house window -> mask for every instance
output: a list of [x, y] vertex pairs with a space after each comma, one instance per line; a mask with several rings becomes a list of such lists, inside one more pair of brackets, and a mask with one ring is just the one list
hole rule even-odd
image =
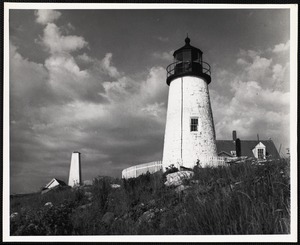
[[198, 118], [191, 118], [191, 122], [190, 127], [191, 132], [194, 131], [198, 131]]
[[264, 159], [264, 149], [257, 149], [257, 153], [258, 159]]
[[230, 151], [230, 153], [232, 156], [236, 156], [236, 151]]

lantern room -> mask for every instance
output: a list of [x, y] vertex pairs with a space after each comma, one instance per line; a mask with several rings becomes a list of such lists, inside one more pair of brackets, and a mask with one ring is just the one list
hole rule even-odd
[[211, 77], [210, 68], [209, 64], [202, 60], [202, 54], [203, 54], [201, 50], [190, 45], [190, 38], [187, 37], [185, 40], [185, 45], [181, 48], [175, 51], [173, 55], [174, 57], [174, 62], [167, 67], [167, 84], [170, 85], [171, 81], [179, 77], [186, 76], [195, 76], [200, 77], [205, 79], [208, 85], [211, 81]]

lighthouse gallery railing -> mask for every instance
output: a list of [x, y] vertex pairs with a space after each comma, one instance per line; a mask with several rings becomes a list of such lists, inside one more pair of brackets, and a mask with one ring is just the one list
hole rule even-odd
[[203, 62], [197, 62], [183, 61], [185, 62], [179, 61], [177, 61], [171, 64], [166, 68], [167, 72], [167, 77], [169, 77], [175, 75], [180, 75], [185, 74], [190, 72], [194, 72], [202, 74], [206, 74], [210, 76], [211, 76], [211, 69], [210, 65], [206, 62], [202, 61]]

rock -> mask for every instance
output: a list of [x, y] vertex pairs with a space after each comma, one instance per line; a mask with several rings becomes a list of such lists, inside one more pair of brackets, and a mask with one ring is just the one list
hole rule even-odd
[[149, 210], [143, 213], [142, 218], [144, 220], [147, 222], [149, 222], [155, 215], [153, 212], [152, 208], [151, 210]]
[[145, 204], [143, 203], [141, 203], [137, 205], [138, 210], [140, 208], [145, 208]]
[[114, 213], [110, 212], [106, 212], [103, 216], [101, 220], [101, 222], [105, 224], [106, 225], [110, 225], [114, 220]]
[[52, 189], [45, 189], [41, 191], [41, 194], [44, 194], [50, 191]]
[[232, 191], [230, 187], [231, 186], [226, 186], [221, 188], [221, 192], [224, 196], [228, 197]]
[[212, 190], [213, 188], [213, 186], [209, 186], [199, 185], [197, 188], [199, 194], [201, 195], [206, 194]]
[[88, 186], [94, 185], [93, 184], [93, 180], [84, 180], [83, 183], [83, 185]]
[[15, 212], [10, 215], [10, 219], [14, 219], [18, 217], [19, 215], [19, 213], [17, 212]]
[[191, 183], [194, 184], [199, 184], [201, 182], [198, 180], [191, 180]]
[[226, 184], [227, 184], [225, 179], [221, 178], [217, 179], [216, 181], [219, 186], [226, 186]]
[[119, 188], [122, 187], [118, 184], [111, 184], [111, 187], [114, 188]]
[[54, 206], [53, 205], [52, 202], [49, 202], [45, 203], [46, 204], [43, 206], [48, 207], [50, 208]]
[[139, 226], [142, 222], [146, 222], [149, 223], [151, 220], [155, 215], [154, 211], [155, 210], [151, 209], [147, 211], [142, 214], [137, 221], [137, 222]]
[[85, 192], [84, 195], [88, 198], [92, 197], [92, 193], [90, 192]]
[[167, 180], [164, 184], [167, 186], [178, 186], [183, 184], [183, 180], [187, 179], [191, 179], [193, 177], [194, 173], [193, 171], [181, 171], [173, 173], [167, 175]]
[[184, 191], [185, 190], [190, 188], [190, 186], [180, 185], [176, 187], [175, 190], [176, 193], [180, 193]]
[[238, 181], [240, 182], [235, 182], [234, 185], [237, 185], [235, 186], [242, 184], [244, 182], [242, 181]]
[[243, 182], [244, 181], [238, 181], [240, 182], [231, 183], [230, 186], [231, 190], [235, 190], [235, 189], [240, 187]]
[[77, 208], [79, 209], [85, 209], [93, 205], [91, 204], [93, 203], [87, 203], [89, 204], [82, 205]]
[[125, 213], [122, 218], [125, 219], [127, 219], [129, 216], [129, 214], [127, 213]]
[[152, 201], [151, 199], [148, 203], [148, 206], [155, 206], [156, 202], [153, 198]]

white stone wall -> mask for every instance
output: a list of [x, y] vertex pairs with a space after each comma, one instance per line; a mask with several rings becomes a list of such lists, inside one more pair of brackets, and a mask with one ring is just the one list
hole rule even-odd
[[[196, 163], [198, 159], [217, 156], [217, 153], [215, 141], [215, 133], [212, 112], [210, 102], [208, 87], [207, 83], [201, 78], [190, 76], [185, 76], [173, 80], [170, 85], [169, 89], [168, 108], [164, 142], [163, 161], [163, 170], [172, 164], [176, 165], [179, 163], [186, 167], [192, 168]], [[198, 117], [198, 132], [190, 132], [190, 121], [192, 117]]]
[[81, 184], [81, 170], [80, 153], [78, 152], [74, 152], [72, 153], [70, 169], [69, 174], [69, 178], [68, 185], [73, 187], [73, 186]]

